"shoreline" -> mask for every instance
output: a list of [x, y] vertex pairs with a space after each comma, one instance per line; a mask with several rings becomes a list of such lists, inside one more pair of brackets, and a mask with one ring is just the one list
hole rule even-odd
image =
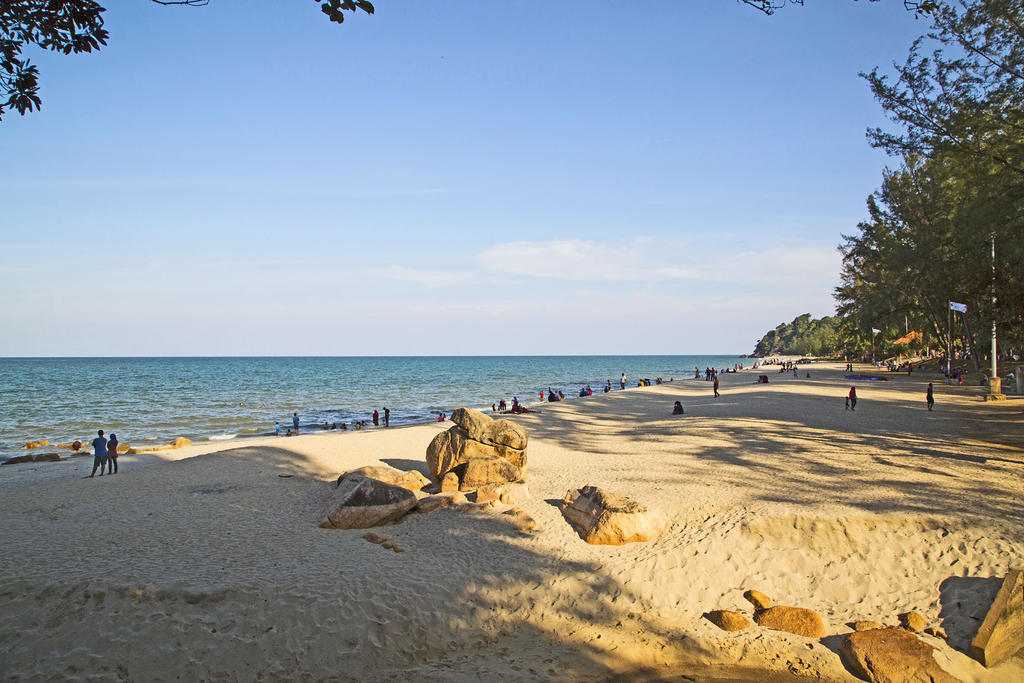
[[[113, 427], [113, 429], [97, 423], [96, 429], [102, 428], [108, 433], [115, 430], [122, 435], [121, 442], [140, 448], [155, 448], [163, 438], [172, 440], [178, 437], [184, 437], [192, 441], [195, 446], [207, 443], [241, 443], [245, 440], [268, 438], [275, 436], [272, 425], [267, 431], [248, 432], [244, 422], [240, 422], [230, 428], [215, 434], [205, 435], [198, 434], [187, 425], [182, 424], [182, 429], [166, 437], [152, 436], [142, 436], [137, 439], [124, 437], [124, 432], [131, 433], [131, 429]], [[25, 448], [23, 444], [9, 446], [0, 451], [0, 465], [11, 459], [26, 455], [35, 455], [55, 453], [63, 457], [78, 457], [84, 455], [91, 455], [91, 448], [89, 443], [95, 434], [95, 428], [85, 436], [81, 435], [72, 437], [46, 435], [41, 433], [34, 434], [24, 443], [46, 441], [46, 445], [30, 449]], [[431, 408], [414, 408], [412, 409], [399, 409], [406, 413], [413, 412], [433, 411], [423, 418], [393, 417], [392, 422], [392, 428], [431, 424], [439, 411]], [[318, 433], [322, 431], [335, 431], [339, 432], [361, 431], [354, 429], [343, 430], [342, 428], [322, 430], [322, 422], [309, 423], [301, 426], [306, 433]], [[577, 388], [589, 384], [570, 381], [564, 381], [560, 386], [573, 387], [563, 400], [572, 401], [582, 398], [576, 395]], [[65, 443], [71, 443], [77, 439], [83, 442], [83, 450], [76, 453], [67, 448], [58, 448], [56, 444]], [[286, 430], [290, 428], [290, 418], [281, 423], [281, 436], [285, 436]], [[532, 401], [534, 402], [523, 401], [520, 403], [528, 408], [535, 405], [544, 405], [548, 402]], [[466, 402], [454, 404], [443, 411], [449, 414], [453, 408], [462, 406], [473, 407]], [[369, 423], [372, 409], [365, 413], [357, 413], [362, 419]], [[705, 358], [732, 359], [740, 359], [737, 356], [716, 355]], [[478, 405], [474, 408], [491, 415], [487, 405]], [[328, 424], [340, 424], [342, 420], [327, 420]], [[767, 359], [753, 359], [747, 358], [748, 361], [762, 361]], [[614, 391], [619, 391], [617, 382], [612, 382], [615, 386]], [[681, 376], [678, 381], [691, 378], [687, 376]], [[680, 358], [696, 358], [696, 356], [680, 356]], [[770, 358], [798, 358], [792, 356]], [[147, 357], [139, 357], [144, 360], [151, 360]], [[365, 428], [376, 428], [369, 424]], [[493, 358], [507, 358], [501, 355]], [[516, 358], [530, 358], [528, 355]], [[632, 378], [631, 382], [635, 383], [637, 378]], [[45, 359], [27, 359], [29, 360], [52, 360]], [[511, 405], [511, 395], [507, 399]], [[551, 358], [561, 358], [559, 355]], [[101, 359], [105, 360], [118, 360], [116, 359]], [[497, 414], [503, 414], [499, 410]], [[142, 430], [147, 429], [143, 425]], [[259, 409], [263, 409], [262, 404]]]
[[[495, 514], [448, 511], [415, 514], [377, 530], [400, 541], [406, 553], [391, 553], [363, 540], [361, 531], [319, 530], [315, 519], [338, 473], [373, 463], [423, 471], [426, 444], [450, 422], [324, 434], [204, 444], [122, 460], [120, 475], [99, 480], [48, 477], [43, 468], [68, 468], [66, 463], [4, 466], [25, 469], [17, 483], [0, 478], [0, 540], [19, 551], [0, 558], [0, 581], [9, 606], [0, 624], [9, 674], [30, 678], [102, 675], [262, 678], [340, 677], [367, 680], [472, 680], [488, 675], [514, 680], [615, 679], [665, 680], [684, 674], [708, 680], [768, 671], [775, 681], [811, 678], [853, 682], [835, 650], [855, 618], [895, 624], [897, 614], [914, 609], [948, 632], [949, 642], [923, 635], [945, 668], [965, 680], [1004, 680], [1024, 675], [1024, 654], [988, 671], [962, 654], [967, 633], [996, 577], [1024, 559], [1024, 400], [982, 403], [975, 388], [936, 386], [937, 413], [925, 410], [923, 387], [933, 376], [861, 384], [856, 412], [844, 411], [841, 364], [810, 364], [811, 379], [748, 370], [723, 376], [718, 400], [707, 381], [676, 382], [545, 405], [526, 415], [505, 415], [529, 431], [527, 480], [532, 496], [520, 506], [540, 525], [532, 534], [516, 533]], [[578, 539], [554, 504], [568, 490], [590, 484], [627, 496], [665, 515], [667, 528], [654, 542], [592, 547]], [[747, 588], [762, 590], [779, 603], [814, 609], [826, 619], [826, 638], [810, 639], [756, 626], [729, 634], [701, 616], [712, 608], [752, 613], [740, 594]], [[685, 416], [669, 415], [674, 400], [686, 406]], [[769, 385], [756, 384], [751, 374], [769, 374]]]

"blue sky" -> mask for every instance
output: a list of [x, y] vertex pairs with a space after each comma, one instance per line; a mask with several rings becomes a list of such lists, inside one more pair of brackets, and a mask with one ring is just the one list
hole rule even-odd
[[904, 60], [911, 41], [927, 28], [894, 0], [876, 3], [816, 0], [766, 16], [733, 0], [501, 2], [378, 0], [376, 13], [331, 25], [314, 2], [217, 0], [202, 8], [163, 7], [138, 0], [107, 2], [110, 43], [99, 53], [66, 57], [33, 52], [42, 73], [43, 111], [0, 122], [0, 355], [357, 355], [749, 352], [764, 331], [803, 312], [830, 315], [840, 260], [834, 246], [865, 216], [864, 201], [893, 160], [866, 145], [864, 129], [886, 122], [858, 72]]

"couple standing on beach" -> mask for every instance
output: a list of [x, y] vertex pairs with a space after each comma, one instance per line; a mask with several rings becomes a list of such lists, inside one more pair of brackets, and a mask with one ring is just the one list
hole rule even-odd
[[119, 443], [115, 434], [111, 433], [109, 440], [104, 437], [104, 431], [99, 429], [97, 438], [93, 439], [92, 444], [94, 451], [94, 463], [92, 472], [89, 476], [91, 479], [95, 474], [98, 467], [101, 478], [104, 474], [105, 466], [108, 474], [118, 473], [117, 457], [118, 458], [117, 448]]

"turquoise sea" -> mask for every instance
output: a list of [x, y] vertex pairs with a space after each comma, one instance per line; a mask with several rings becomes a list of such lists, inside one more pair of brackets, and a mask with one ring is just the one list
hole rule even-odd
[[[617, 391], [620, 374], [624, 372], [634, 387], [638, 378], [692, 378], [696, 367], [728, 367], [753, 361], [735, 356], [677, 356], [316, 357], [0, 358], [0, 460], [27, 452], [20, 447], [28, 441], [47, 440], [57, 444], [80, 439], [87, 444], [99, 428], [115, 432], [122, 443], [141, 445], [166, 442], [182, 435], [194, 441], [219, 440], [273, 433], [275, 420], [289, 428], [292, 414], [298, 411], [303, 427], [370, 419], [373, 409], [391, 408], [391, 426], [424, 422], [460, 406], [487, 408], [503, 398], [510, 403], [514, 395], [523, 403], [538, 402], [540, 390], [560, 389], [570, 401], [588, 384], [599, 394], [609, 379]], [[54, 451], [45, 447], [33, 452]]]

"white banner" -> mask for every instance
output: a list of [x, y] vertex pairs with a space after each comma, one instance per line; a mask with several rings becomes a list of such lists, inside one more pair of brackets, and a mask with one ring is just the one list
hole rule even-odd
[[967, 309], [966, 304], [959, 303], [951, 301], [950, 300], [949, 305], [950, 310], [957, 311], [962, 313], [966, 313]]
[[880, 332], [880, 330], [878, 329], [872, 328], [872, 332], [875, 334], [881, 333]]

